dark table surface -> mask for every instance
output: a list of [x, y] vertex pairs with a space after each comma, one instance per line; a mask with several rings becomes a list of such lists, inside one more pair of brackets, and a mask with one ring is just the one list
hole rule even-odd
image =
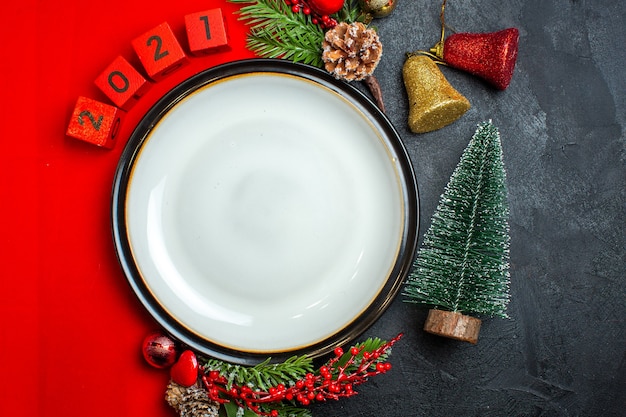
[[511, 299], [508, 309], [510, 319], [484, 319], [478, 345], [449, 340], [422, 332], [427, 309], [404, 303], [400, 295], [386, 313], [366, 334], [389, 338], [402, 331], [405, 336], [392, 353], [393, 371], [361, 387], [359, 396], [315, 409], [316, 416], [626, 416], [626, 203], [626, 51], [626, 3], [617, 1], [539, 0], [494, 1], [448, 1], [445, 22], [457, 32], [491, 32], [514, 26], [520, 30], [519, 56], [512, 82], [505, 91], [496, 91], [472, 75], [449, 68], [441, 68], [448, 81], [471, 102], [472, 107], [460, 120], [438, 131], [419, 135], [409, 132], [406, 121], [408, 104], [400, 73], [406, 52], [429, 48], [440, 38], [439, 2], [400, 0], [391, 16], [375, 21], [384, 46], [383, 58], [375, 73], [383, 88], [387, 113], [399, 131], [412, 158], [421, 194], [420, 244], [443, 189], [478, 123], [490, 119], [499, 128], [504, 152], [510, 208], [511, 255]]

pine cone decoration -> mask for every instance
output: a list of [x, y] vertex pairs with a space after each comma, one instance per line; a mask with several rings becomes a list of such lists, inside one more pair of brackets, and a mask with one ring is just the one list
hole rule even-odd
[[361, 22], [356, 22], [349, 24], [345, 22], [341, 22], [332, 29], [327, 31], [322, 45], [323, 49], [322, 58], [325, 64], [325, 69], [336, 78], [348, 81], [361, 81], [373, 73], [382, 55], [382, 44], [375, 30], [369, 29]]
[[192, 386], [188, 388], [182, 386], [170, 380], [166, 394], [166, 402], [178, 412], [180, 417], [218, 417], [219, 413], [219, 404], [209, 399], [208, 394], [205, 390], [196, 386]]

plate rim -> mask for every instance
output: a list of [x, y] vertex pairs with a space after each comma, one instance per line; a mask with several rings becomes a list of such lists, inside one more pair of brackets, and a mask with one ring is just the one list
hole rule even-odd
[[[176, 340], [204, 355], [242, 365], [254, 365], [271, 357], [273, 361], [281, 361], [295, 355], [306, 355], [314, 358], [326, 355], [336, 347], [346, 344], [362, 334], [379, 319], [396, 297], [410, 270], [417, 245], [419, 230], [419, 191], [413, 167], [404, 143], [392, 123], [370, 98], [350, 84], [336, 79], [326, 72], [314, 66], [280, 59], [264, 58], [250, 58], [217, 65], [191, 76], [168, 91], [145, 113], [132, 132], [119, 158], [114, 177], [111, 195], [111, 226], [116, 256], [128, 283], [143, 306], [157, 323]], [[295, 76], [319, 84], [337, 94], [361, 111], [379, 132], [382, 139], [395, 160], [403, 201], [402, 231], [397, 255], [387, 278], [376, 296], [367, 307], [348, 324], [324, 339], [304, 347], [270, 354], [237, 350], [211, 342], [190, 330], [171, 316], [154, 296], [145, 283], [133, 258], [130, 242], [127, 238], [126, 211], [126, 194], [134, 163], [141, 152], [142, 146], [152, 130], [169, 111], [190, 94], [212, 83], [234, 76], [255, 73], [275, 73]]]

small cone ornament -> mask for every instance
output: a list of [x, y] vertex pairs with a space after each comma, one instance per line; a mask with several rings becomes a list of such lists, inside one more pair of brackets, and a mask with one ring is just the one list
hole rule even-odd
[[415, 133], [425, 133], [439, 129], [450, 124], [459, 118], [471, 107], [469, 101], [450, 85], [434, 61], [427, 56], [417, 54], [409, 57], [403, 67], [403, 78], [409, 101], [409, 107], [408, 124], [411, 131]]
[[430, 51], [449, 66], [462, 70], [482, 78], [498, 89], [503, 90], [507, 88], [512, 78], [518, 53], [519, 30], [515, 28], [510, 28], [490, 33], [458, 33], [448, 36], [444, 42], [440, 42]]

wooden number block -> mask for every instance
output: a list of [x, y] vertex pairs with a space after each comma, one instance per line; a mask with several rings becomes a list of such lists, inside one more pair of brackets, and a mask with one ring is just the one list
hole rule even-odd
[[119, 131], [120, 124], [123, 118], [124, 112], [118, 108], [92, 99], [80, 96], [78, 99], [69, 123], [67, 131], [67, 135], [74, 138], [102, 147], [110, 149], [114, 146], [116, 136]]
[[188, 63], [188, 59], [179, 43], [169, 25], [165, 22], [151, 30], [136, 38], [132, 41], [132, 45], [147, 73], [150, 78], [157, 81], [162, 79], [179, 69]]
[[199, 55], [221, 51], [229, 49], [227, 33], [224, 19], [220, 8], [213, 9], [191, 14], [185, 16], [185, 24], [191, 53], [195, 55]]
[[137, 99], [149, 89], [151, 85], [128, 61], [121, 56], [118, 56], [95, 81], [95, 83], [117, 107], [127, 110], [131, 108], [137, 101]]

